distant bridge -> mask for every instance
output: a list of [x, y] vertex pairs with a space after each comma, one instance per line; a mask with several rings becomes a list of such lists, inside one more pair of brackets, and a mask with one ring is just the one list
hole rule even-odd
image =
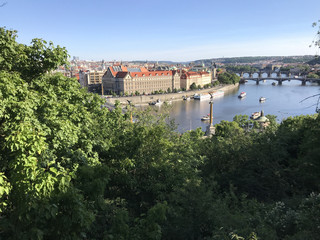
[[260, 81], [270, 80], [277, 81], [278, 83], [278, 85], [282, 85], [282, 82], [287, 81], [294, 80], [298, 80], [302, 82], [302, 85], [304, 85], [307, 83], [305, 82], [316, 83], [320, 84], [320, 79], [311, 78], [301, 77], [296, 78], [294, 77], [266, 77], [256, 78], [244, 77], [239, 81], [242, 83], [249, 80], [256, 81], [257, 86], [258, 85]]
[[[308, 78], [304, 76], [299, 75], [302, 73], [298, 73], [298, 75], [293, 75], [289, 72], [284, 73], [268, 71], [269, 72], [263, 71], [259, 71], [261, 72], [256, 72], [244, 73], [246, 72], [236, 73], [240, 76], [241, 80], [239, 81], [243, 83], [248, 80], [256, 81], [256, 84], [259, 84], [260, 81], [270, 80], [277, 81], [278, 85], [282, 85], [282, 82], [287, 81], [293, 80], [297, 80], [302, 82], [302, 85], [305, 85], [307, 81], [308, 82], [312, 83], [316, 83], [320, 84], [320, 79], [312, 78]], [[248, 77], [245, 77], [244, 74], [248, 74]], [[271, 76], [275, 74], [277, 75], [275, 76]]]

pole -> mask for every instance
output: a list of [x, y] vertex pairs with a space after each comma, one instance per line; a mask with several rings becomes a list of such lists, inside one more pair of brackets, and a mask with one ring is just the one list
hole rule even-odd
[[210, 103], [210, 126], [213, 125], [213, 101], [211, 98]]
[[102, 96], [104, 96], [104, 90], [103, 85], [103, 81], [101, 79], [101, 84]]

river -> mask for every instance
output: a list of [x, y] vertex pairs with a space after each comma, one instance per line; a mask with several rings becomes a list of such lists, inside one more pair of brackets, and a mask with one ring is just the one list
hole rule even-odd
[[[227, 93], [222, 97], [214, 98], [213, 111], [213, 125], [223, 120], [232, 121], [235, 115], [246, 115], [250, 116], [253, 112], [264, 110], [265, 115], [269, 114], [276, 115], [279, 122], [288, 117], [300, 115], [315, 114], [316, 104], [318, 100], [318, 96], [302, 101], [306, 98], [316, 94], [320, 93], [320, 85], [307, 83], [306, 85], [302, 86], [300, 81], [295, 80], [285, 81], [281, 85], [273, 86], [271, 79], [256, 85], [255, 81], [248, 81], [247, 83], [239, 85], [239, 88]], [[201, 127], [204, 132], [208, 123], [201, 121], [201, 117], [208, 114], [210, 110], [209, 100], [204, 100], [200, 101], [191, 99], [190, 101], [174, 101], [170, 110], [170, 119], [174, 118], [177, 125], [177, 131], [183, 132]], [[242, 99], [238, 98], [239, 93], [243, 91], [248, 95]], [[265, 102], [260, 103], [258, 99], [262, 96], [267, 98]], [[159, 107], [155, 106], [161, 110], [162, 106]]]

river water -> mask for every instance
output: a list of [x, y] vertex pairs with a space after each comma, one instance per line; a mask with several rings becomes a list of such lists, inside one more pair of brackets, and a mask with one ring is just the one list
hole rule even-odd
[[[229, 92], [222, 97], [214, 98], [213, 111], [213, 124], [219, 123], [222, 120], [232, 121], [235, 115], [246, 115], [250, 116], [253, 112], [264, 110], [265, 115], [269, 114], [276, 115], [279, 122], [288, 117], [300, 115], [315, 114], [316, 104], [318, 100], [318, 97], [314, 97], [306, 100], [303, 99], [320, 93], [320, 86], [316, 84], [312, 84], [308, 83], [304, 86], [301, 85], [301, 81], [295, 80], [285, 81], [280, 85], [273, 86], [272, 84], [273, 80], [268, 80], [257, 85], [255, 81], [249, 80], [246, 84], [239, 84], [239, 88], [231, 92]], [[210, 110], [209, 100], [203, 100], [201, 101], [192, 99], [188, 101], [179, 101], [173, 102], [170, 111], [170, 118], [175, 120], [176, 125], [177, 123], [177, 131], [183, 132], [201, 127], [204, 132], [208, 123], [201, 121], [201, 117], [208, 114]], [[242, 99], [238, 98], [239, 93], [243, 91], [248, 95]], [[258, 99], [262, 96], [267, 98], [265, 102], [260, 103]], [[155, 108], [160, 108], [160, 113], [162, 106]]]

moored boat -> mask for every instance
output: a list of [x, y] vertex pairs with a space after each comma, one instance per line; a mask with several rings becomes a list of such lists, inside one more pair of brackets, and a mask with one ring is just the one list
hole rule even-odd
[[275, 86], [276, 86], [276, 82], [272, 82], [272, 85]]
[[211, 98], [211, 95], [209, 94], [195, 94], [194, 97], [195, 100], [206, 100]]
[[159, 99], [155, 100], [157, 101], [153, 101], [148, 104], [151, 105], [157, 105], [158, 106], [162, 104], [163, 102]]
[[216, 97], [224, 96], [224, 91], [220, 90], [210, 93], [213, 98]]
[[259, 101], [262, 102], [266, 101], [266, 98], [265, 97], [261, 97], [260, 96]]
[[190, 100], [190, 97], [186, 96], [183, 96], [183, 100]]

